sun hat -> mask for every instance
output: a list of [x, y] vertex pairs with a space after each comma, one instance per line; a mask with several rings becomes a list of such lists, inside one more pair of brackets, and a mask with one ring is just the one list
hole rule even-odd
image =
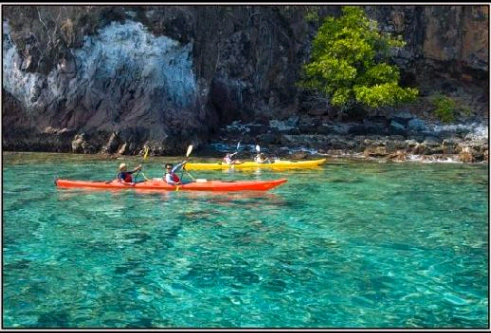
[[119, 171], [121, 171], [127, 167], [125, 163], [121, 163], [119, 167]]

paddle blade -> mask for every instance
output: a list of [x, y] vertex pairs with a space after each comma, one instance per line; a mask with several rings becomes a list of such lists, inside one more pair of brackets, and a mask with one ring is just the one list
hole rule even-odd
[[187, 150], [186, 157], [189, 157], [193, 149], [193, 145], [189, 145]]
[[258, 145], [255, 146], [257, 152], [260, 152], [260, 146]]
[[145, 147], [144, 157], [143, 158], [145, 162], [148, 156], [149, 150], [148, 145], [147, 147]]
[[237, 145], [236, 151], [238, 151], [240, 146], [240, 140]]

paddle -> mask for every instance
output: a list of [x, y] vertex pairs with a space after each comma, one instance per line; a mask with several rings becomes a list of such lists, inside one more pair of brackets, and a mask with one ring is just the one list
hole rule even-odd
[[186, 157], [187, 159], [190, 155], [193, 149], [193, 145], [189, 145], [187, 149]]
[[[193, 145], [189, 145], [187, 149], [185, 161], [189, 158], [189, 157], [193, 149]], [[194, 179], [191, 175], [186, 169], [185, 171], [185, 163], [182, 167], [181, 178], [181, 183], [182, 181], [184, 170], [194, 181]], [[179, 185], [176, 185], [176, 191], [179, 191]], [[184, 161], [182, 162], [183, 164], [184, 162]]]
[[[207, 182], [207, 179], [195, 179], [185, 168], [185, 164], [183, 167], [183, 171], [184, 171], [191, 177], [193, 181], [198, 182]], [[186, 157], [186, 159], [189, 158], [190, 155], [192, 151], [193, 147], [194, 146], [190, 145], [187, 150]], [[179, 188], [179, 187], [177, 185], [176, 190], [177, 192]], [[181, 179], [182, 177], [182, 172], [181, 174]]]
[[237, 154], [238, 154], [238, 152], [240, 145], [240, 140], [237, 145], [235, 153], [234, 153], [230, 155], [231, 157]]
[[[193, 145], [189, 145], [187, 149], [186, 156], [185, 160], [187, 160], [189, 157], [193, 149]], [[194, 181], [194, 177], [185, 169], [185, 165], [183, 165], [181, 175], [181, 180], [184, 172], [185, 171]]]
[[143, 166], [143, 165], [147, 159], [148, 158], [149, 148], [148, 146], [145, 146], [144, 149], [143, 161], [141, 165], [142, 165], [142, 168], [136, 172], [135, 177], [135, 182], [136, 184], [136, 179], [139, 174], [141, 173], [144, 179], [145, 180], [149, 180], [145, 175], [142, 170]]
[[[145, 146], [144, 149], [144, 155], [142, 165], [143, 168], [143, 165], [147, 159], [149, 151], [149, 147], [147, 146]], [[140, 171], [142, 175], [145, 180], [149, 180], [145, 175], [142, 170], [141, 168], [137, 173], [137, 174], [140, 173]], [[136, 178], [136, 176], [138, 175], [135, 175], [135, 180]]]

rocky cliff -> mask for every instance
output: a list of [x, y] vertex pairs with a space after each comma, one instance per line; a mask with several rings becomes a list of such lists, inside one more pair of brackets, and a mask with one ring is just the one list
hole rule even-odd
[[[311, 41], [325, 16], [340, 14], [340, 6], [212, 6], [35, 6], [3, 5], [3, 30], [2, 145], [5, 150], [136, 154], [147, 144], [154, 154], [181, 154], [190, 142], [199, 148], [225, 132], [221, 130], [234, 122], [266, 122], [306, 116], [316, 119], [332, 119], [333, 112], [325, 103], [295, 85], [301, 75], [301, 66], [308, 60]], [[475, 5], [471, 6], [364, 6], [368, 15], [379, 22], [381, 30], [401, 34], [407, 42], [406, 48], [394, 56], [394, 61], [402, 68], [403, 84], [421, 87], [419, 102], [402, 110], [416, 116], [431, 118], [432, 107], [427, 98], [438, 91], [459, 100], [465, 107], [467, 119], [487, 121], [489, 93], [489, 6]], [[304, 17], [308, 11], [318, 13], [318, 21], [309, 21]]]

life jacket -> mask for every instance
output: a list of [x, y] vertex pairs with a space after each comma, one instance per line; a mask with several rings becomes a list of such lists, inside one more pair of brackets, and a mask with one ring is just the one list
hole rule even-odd
[[174, 173], [170, 173], [171, 176], [173, 181], [175, 182], [179, 182], [180, 180], [181, 179], [177, 176], [178, 175]]
[[132, 182], [132, 175], [130, 174], [126, 174], [125, 177], [125, 182]]
[[123, 176], [124, 183], [125, 182], [132, 182], [132, 176], [131, 174], [127, 172], [123, 172], [122, 174], [121, 172], [121, 176]]

